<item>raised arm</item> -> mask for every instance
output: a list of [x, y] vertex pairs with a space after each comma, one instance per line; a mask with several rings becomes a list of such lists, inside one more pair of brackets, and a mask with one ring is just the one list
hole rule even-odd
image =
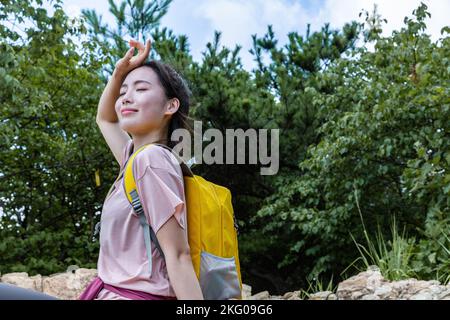
[[[119, 125], [119, 120], [115, 110], [115, 104], [119, 96], [120, 87], [128, 72], [143, 64], [149, 53], [150, 52], [151, 44], [150, 40], [148, 40], [145, 47], [140, 43], [130, 39], [130, 48], [122, 59], [117, 62], [115, 69], [104, 90], [99, 101], [96, 122], [105, 140], [117, 161], [120, 165], [123, 150], [126, 144], [130, 139], [128, 133], [121, 129]], [[134, 56], [134, 48], [138, 48], [138, 55]]]

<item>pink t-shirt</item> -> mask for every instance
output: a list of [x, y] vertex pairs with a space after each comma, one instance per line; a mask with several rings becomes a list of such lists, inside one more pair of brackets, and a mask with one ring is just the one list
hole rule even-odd
[[[155, 245], [152, 243], [153, 264], [152, 269], [154, 274], [150, 277], [144, 238], [143, 229], [136, 214], [125, 196], [123, 177], [115, 183], [115, 188], [105, 200], [101, 216], [100, 249], [98, 264], [98, 275], [104, 283], [123, 288], [146, 292], [156, 295], [176, 297], [169, 280], [165, 262]], [[151, 146], [140, 152], [135, 159], [135, 178], [144, 212], [148, 222], [156, 233], [173, 215], [184, 230], [184, 234], [187, 240], [186, 215], [183, 174], [175, 156], [165, 149], [157, 146]], [[122, 160], [121, 169], [133, 150], [133, 141], [131, 140], [127, 143]]]

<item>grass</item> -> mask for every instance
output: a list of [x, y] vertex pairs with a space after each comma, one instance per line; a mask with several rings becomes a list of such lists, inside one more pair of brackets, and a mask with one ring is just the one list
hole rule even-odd
[[411, 265], [412, 258], [414, 254], [415, 242], [415, 238], [407, 238], [405, 230], [400, 234], [394, 217], [391, 224], [391, 240], [385, 240], [379, 224], [374, 242], [368, 235], [360, 208], [356, 189], [355, 192], [355, 197], [363, 228], [364, 237], [366, 241], [366, 245], [362, 245], [356, 241], [351, 233], [351, 236], [359, 252], [360, 256], [347, 267], [342, 273], [344, 274], [350, 267], [354, 266], [360, 271], [364, 271], [357, 267], [357, 263], [362, 263], [366, 270], [370, 265], [375, 265], [379, 268], [382, 275], [387, 279], [393, 281], [409, 278], [414, 276], [414, 272]]
[[333, 286], [333, 278], [332, 276], [328, 283], [324, 284], [323, 280], [314, 278], [312, 281], [307, 280], [308, 284], [308, 288], [305, 290], [302, 289], [300, 293], [300, 298], [304, 300], [309, 298], [312, 294], [319, 292], [327, 291], [334, 292], [336, 291], [337, 286]]
[[[449, 273], [450, 267], [450, 251], [444, 244], [439, 241], [438, 240], [439, 245], [443, 248], [444, 252], [447, 254], [447, 258], [443, 264], [443, 266], [437, 267], [436, 276], [437, 280], [441, 282], [445, 285], [448, 285], [450, 282], [450, 271]], [[446, 240], [446, 242], [450, 244], [450, 238], [446, 235], [444, 231], [441, 231]]]

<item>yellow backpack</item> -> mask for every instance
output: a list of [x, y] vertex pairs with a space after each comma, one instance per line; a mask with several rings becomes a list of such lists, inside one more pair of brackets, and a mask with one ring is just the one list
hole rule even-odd
[[183, 174], [187, 215], [188, 240], [194, 269], [200, 284], [204, 298], [210, 300], [241, 299], [242, 285], [238, 251], [237, 227], [232, 206], [230, 190], [224, 187], [208, 181], [198, 175], [194, 175], [188, 166], [167, 146], [158, 144], [149, 144], [141, 147], [131, 155], [124, 167], [124, 188], [128, 200], [137, 214], [144, 229], [144, 237], [147, 254], [149, 260], [150, 274], [152, 265], [151, 242], [155, 244], [162, 257], [164, 256], [153, 230], [147, 222], [141, 205], [133, 171], [134, 158], [143, 150], [148, 147], [159, 146], [170, 150], [180, 162]]

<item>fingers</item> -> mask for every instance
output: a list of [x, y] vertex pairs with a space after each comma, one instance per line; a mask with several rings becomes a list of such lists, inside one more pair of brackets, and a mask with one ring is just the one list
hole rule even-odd
[[144, 48], [144, 44], [140, 42], [133, 39], [132, 38], [129, 42], [130, 46], [133, 46], [137, 48], [139, 52], [139, 54], [142, 53], [148, 54], [151, 48], [151, 42], [149, 38], [146, 42], [146, 44]]
[[149, 38], [146, 42], [145, 51], [144, 50], [144, 55], [146, 58], [149, 54], [151, 47], [151, 42]]
[[[130, 50], [126, 53], [125, 57], [125, 61], [126, 60], [133, 65], [137, 66], [143, 63], [147, 58], [149, 54], [151, 47], [151, 43], [150, 39], [146, 41], [146, 44], [144, 48], [144, 44], [140, 42], [133, 39], [129, 39], [129, 45], [131, 46]], [[138, 53], [135, 57], [134, 55], [134, 49], [136, 48], [138, 49]]]
[[132, 58], [134, 54], [134, 49], [136, 48], [132, 47], [131, 47], [127, 52], [125, 56], [126, 59], [128, 60]]
[[137, 48], [139, 53], [143, 52], [144, 50], [144, 45], [140, 42], [133, 39], [132, 39], [128, 42], [131, 44], [129, 45]]

